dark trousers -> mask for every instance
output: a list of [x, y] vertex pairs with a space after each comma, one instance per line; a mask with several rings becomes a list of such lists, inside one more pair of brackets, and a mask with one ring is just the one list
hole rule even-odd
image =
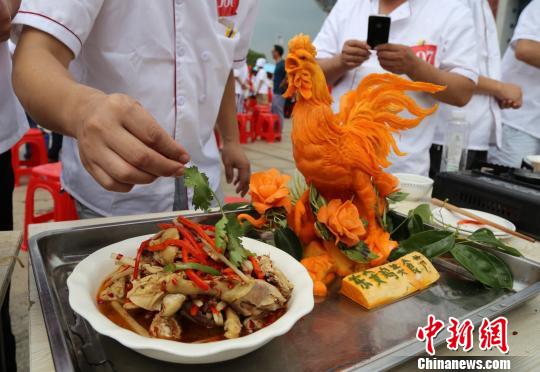
[[[429, 174], [430, 178], [434, 178], [440, 171], [441, 164], [442, 158], [443, 146], [433, 144], [430, 149], [430, 169]], [[487, 159], [487, 151], [469, 150], [467, 154], [467, 164], [466, 169], [478, 169]]]
[[[14, 179], [13, 171], [11, 163], [11, 151], [9, 150], [0, 155], [0, 230], [5, 231], [13, 230], [13, 201]], [[0, 325], [0, 371], [16, 371], [15, 340], [11, 328], [11, 322], [9, 312], [9, 294], [10, 290], [8, 286], [5, 298], [1, 306]]]

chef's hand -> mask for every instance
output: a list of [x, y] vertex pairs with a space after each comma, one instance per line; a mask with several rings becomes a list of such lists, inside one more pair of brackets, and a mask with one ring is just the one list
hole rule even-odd
[[510, 108], [517, 109], [522, 106], [522, 89], [517, 85], [510, 83], [501, 83], [499, 91], [496, 97], [498, 101], [501, 108], [504, 109]]
[[8, 40], [10, 36], [11, 28], [11, 10], [6, 0], [0, 0], [0, 43]]
[[358, 40], [351, 39], [346, 41], [343, 46], [340, 56], [340, 63], [348, 69], [352, 69], [358, 67], [370, 57], [369, 45], [365, 42]]
[[407, 74], [414, 70], [420, 60], [415, 54], [411, 48], [407, 46], [396, 44], [383, 44], [376, 47], [377, 55], [381, 67], [390, 72], [398, 75]]
[[[232, 182], [236, 187], [236, 192], [243, 196], [249, 191], [249, 183], [251, 174], [250, 163], [243, 150], [238, 142], [225, 142], [223, 143], [222, 154], [222, 160], [224, 165], [226, 178], [227, 183], [231, 184]], [[236, 175], [234, 174], [236, 169]]]
[[107, 95], [100, 92], [91, 96], [86, 105], [77, 110], [75, 119], [78, 124], [75, 136], [78, 140], [79, 152], [82, 163], [90, 174], [107, 190], [121, 192], [129, 192], [135, 184], [147, 184], [152, 182], [159, 176], [181, 176], [184, 171], [184, 164], [188, 162], [190, 158], [186, 150], [175, 141], [138, 102], [126, 95], [120, 94]]

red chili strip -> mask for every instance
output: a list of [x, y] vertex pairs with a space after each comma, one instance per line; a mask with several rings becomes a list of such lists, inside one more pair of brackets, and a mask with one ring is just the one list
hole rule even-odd
[[193, 304], [190, 309], [190, 315], [192, 316], [196, 316], [199, 311], [199, 308], [194, 304]]
[[260, 265], [256, 257], [253, 256], [249, 256], [249, 260], [250, 260], [253, 266], [253, 270], [258, 280], [259, 279], [263, 279], [265, 276], [260, 267]]
[[136, 257], [134, 266], [133, 279], [137, 279], [138, 278], [140, 262], [142, 255], [143, 251], [149, 246], [150, 239], [143, 241], [138, 249]]
[[193, 281], [195, 285], [204, 291], [208, 291], [211, 287], [205, 282], [192, 270], [189, 269], [185, 271], [189, 279]]
[[172, 223], [161, 223], [159, 224], [158, 225], [159, 229], [161, 230], [165, 230], [169, 228], [172, 228], [177, 227]]
[[215, 249], [216, 249], [214, 240], [207, 235], [201, 227], [200, 225], [192, 221], [181, 216], [177, 217], [177, 221], [181, 223], [188, 228], [189, 228], [195, 231], [199, 236], [199, 237], [207, 242]]
[[474, 225], [482, 225], [484, 224], [480, 222], [475, 220], [469, 219], [465, 219], [457, 222], [457, 225], [469, 224]]

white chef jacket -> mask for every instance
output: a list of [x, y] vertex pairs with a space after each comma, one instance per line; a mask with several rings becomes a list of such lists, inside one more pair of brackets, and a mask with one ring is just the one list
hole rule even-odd
[[[440, 69], [465, 76], [476, 83], [478, 77], [476, 44], [473, 22], [469, 9], [457, 0], [409, 0], [390, 13], [391, 23], [389, 42], [414, 47], [417, 55]], [[379, 13], [379, 0], [338, 0], [322, 27], [314, 42], [319, 58], [330, 58], [340, 53], [345, 42], [350, 39], [367, 40], [368, 16]], [[396, 138], [399, 148], [408, 155], [400, 158], [392, 154], [390, 159], [394, 164], [388, 169], [392, 172], [403, 172], [419, 174], [427, 174], [429, 169], [429, 148], [432, 144], [437, 118], [436, 114], [425, 119], [418, 127], [398, 134]], [[376, 55], [373, 51], [371, 57], [359, 67], [346, 73], [337, 85], [333, 87], [334, 109], [338, 110], [340, 96], [356, 87], [363, 77], [369, 74], [385, 72], [379, 63]], [[411, 93], [420, 105], [427, 107], [436, 103], [431, 95]]]
[[12, 63], [7, 42], [1, 42], [0, 45], [0, 154], [9, 150], [24, 134], [28, 129], [28, 123], [24, 112], [13, 91], [11, 80]]
[[540, 42], [540, 0], [534, 0], [523, 10], [516, 27], [510, 44], [505, 53], [502, 64], [502, 80], [512, 82], [522, 87], [523, 95], [523, 104], [521, 108], [517, 110], [508, 109], [503, 111], [502, 116], [503, 124], [527, 133], [536, 138], [540, 139], [540, 69], [534, 67], [516, 59], [515, 54], [515, 49], [517, 42], [521, 39], [525, 39]]
[[[259, 88], [257, 92], [255, 93], [260, 94], [268, 94], [268, 91], [270, 87], [270, 82], [268, 78], [267, 73], [263, 67], [260, 67], [257, 72], [255, 77], [254, 86], [255, 89]], [[261, 83], [260, 87], [259, 87], [259, 83]]]
[[[501, 110], [494, 96], [482, 94], [474, 94], [470, 102], [464, 108], [459, 108], [459, 112], [464, 112], [470, 129], [469, 136], [469, 150], [485, 151], [489, 149], [490, 144], [495, 144], [497, 148], [501, 146]], [[501, 58], [496, 26], [492, 11], [487, 0], [460, 0], [471, 9], [474, 20], [478, 54], [478, 66], [480, 75], [497, 80], [501, 80]], [[446, 126], [451, 119], [452, 113], [456, 108], [446, 104], [440, 104], [437, 127], [434, 143], [443, 146]]]
[[234, 69], [235, 85], [235, 93], [240, 95], [244, 95], [247, 89], [242, 87], [242, 82], [246, 87], [248, 82], [249, 74], [247, 63], [242, 63], [244, 64], [240, 67]]
[[[80, 82], [108, 93], [124, 93], [138, 100], [142, 105], [173, 138], [187, 149], [194, 164], [208, 175], [211, 186], [215, 189], [219, 188], [221, 172], [219, 154], [213, 132], [225, 84], [231, 69], [242, 64], [245, 60], [255, 20], [257, 0], [184, 0], [162, 1], [132, 0], [34, 0], [24, 1], [14, 23], [34, 27], [50, 34], [67, 46], [76, 57], [71, 67], [78, 72]], [[83, 204], [105, 216], [167, 211], [172, 210], [174, 194], [174, 178], [159, 178], [150, 185], [136, 185], [128, 194], [105, 191], [82, 166], [76, 140], [67, 137], [63, 144], [62, 158], [63, 168], [62, 185]]]

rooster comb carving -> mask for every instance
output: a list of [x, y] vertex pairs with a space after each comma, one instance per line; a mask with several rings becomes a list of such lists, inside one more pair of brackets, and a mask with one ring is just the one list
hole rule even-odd
[[294, 53], [300, 50], [305, 50], [310, 53], [314, 58], [317, 53], [315, 48], [311, 42], [309, 35], [301, 33], [291, 39], [288, 44], [288, 48], [290, 53]]

